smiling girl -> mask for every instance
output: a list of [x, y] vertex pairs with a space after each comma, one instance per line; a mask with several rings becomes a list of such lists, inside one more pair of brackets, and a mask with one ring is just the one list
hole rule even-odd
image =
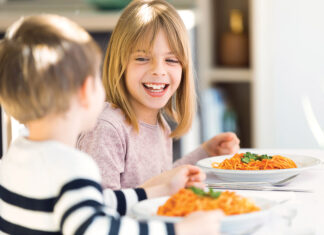
[[[215, 155], [231, 154], [237, 152], [239, 148], [239, 141], [234, 133], [223, 133], [216, 136], [204, 143], [193, 152], [172, 164], [172, 138], [179, 138], [190, 129], [196, 109], [196, 98], [192, 68], [193, 67], [190, 50], [188, 35], [183, 22], [175, 9], [165, 1], [159, 0], [137, 0], [129, 4], [122, 14], [113, 32], [107, 50], [103, 68], [103, 81], [106, 92], [106, 102], [105, 107], [98, 120], [96, 127], [91, 131], [80, 135], [77, 147], [93, 156], [100, 168], [103, 179], [103, 187], [115, 189], [139, 186], [148, 179], [175, 166], [185, 164], [195, 164], [199, 159]], [[172, 131], [164, 118], [172, 120], [177, 124], [176, 128]]]

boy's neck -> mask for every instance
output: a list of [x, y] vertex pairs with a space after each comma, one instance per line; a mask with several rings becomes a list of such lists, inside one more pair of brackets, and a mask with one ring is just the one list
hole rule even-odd
[[26, 124], [29, 130], [29, 134], [28, 139], [35, 141], [46, 141], [50, 140], [57, 141], [69, 146], [74, 147], [79, 133], [78, 122], [77, 120], [73, 120], [67, 113], [62, 115], [50, 115], [38, 120], [32, 121]]

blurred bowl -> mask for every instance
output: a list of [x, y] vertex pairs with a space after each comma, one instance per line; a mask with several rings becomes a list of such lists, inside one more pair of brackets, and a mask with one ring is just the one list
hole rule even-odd
[[86, 0], [84, 1], [92, 5], [101, 10], [120, 10], [127, 6], [131, 1], [132, 0]]

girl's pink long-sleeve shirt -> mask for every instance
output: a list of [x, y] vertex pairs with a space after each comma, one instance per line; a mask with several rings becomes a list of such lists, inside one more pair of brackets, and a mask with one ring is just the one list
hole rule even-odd
[[153, 126], [139, 121], [139, 132], [136, 132], [131, 125], [127, 123], [123, 113], [119, 108], [114, 108], [108, 103], [106, 103], [103, 111], [100, 116], [94, 129], [79, 136], [77, 143], [77, 148], [91, 155], [98, 165], [100, 169], [103, 182], [102, 183], [104, 188], [118, 189], [123, 188], [132, 188], [140, 185], [152, 177], [172, 168], [172, 167], [184, 164], [195, 164], [199, 159], [208, 157], [207, 153], [200, 147], [194, 151], [172, 164], [172, 140], [169, 136], [171, 130], [165, 121], [166, 128], [163, 129], [159, 124]]

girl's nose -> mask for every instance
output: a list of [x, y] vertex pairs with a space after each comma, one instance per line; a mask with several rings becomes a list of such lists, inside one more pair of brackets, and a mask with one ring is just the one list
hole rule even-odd
[[153, 63], [152, 70], [152, 75], [157, 76], [165, 76], [166, 74], [166, 73], [163, 61], [156, 61]]

